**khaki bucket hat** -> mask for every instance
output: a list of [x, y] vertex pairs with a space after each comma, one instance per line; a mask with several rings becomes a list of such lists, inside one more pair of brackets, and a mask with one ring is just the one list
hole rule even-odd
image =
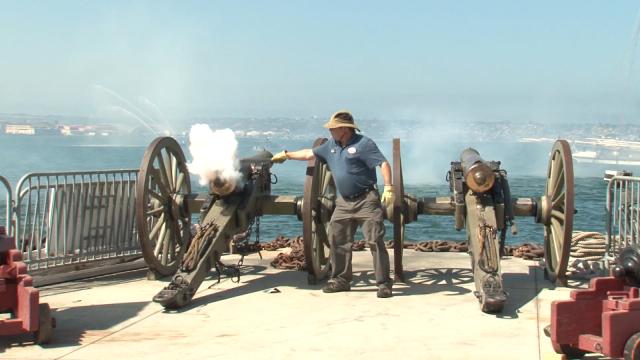
[[329, 129], [341, 127], [348, 127], [353, 128], [360, 131], [354, 122], [353, 117], [350, 112], [344, 110], [340, 110], [332, 115], [330, 119], [327, 123], [322, 126]]

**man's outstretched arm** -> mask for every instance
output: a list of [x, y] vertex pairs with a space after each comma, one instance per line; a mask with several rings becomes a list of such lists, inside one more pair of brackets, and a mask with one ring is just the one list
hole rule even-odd
[[314, 154], [312, 149], [304, 149], [296, 151], [288, 151], [284, 150], [274, 155], [271, 160], [275, 163], [281, 163], [287, 160], [311, 160], [315, 158]]

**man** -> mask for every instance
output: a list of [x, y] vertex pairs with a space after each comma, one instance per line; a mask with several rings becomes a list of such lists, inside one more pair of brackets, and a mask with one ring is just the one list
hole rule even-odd
[[[285, 150], [273, 156], [272, 162], [281, 163], [288, 159], [295, 160], [310, 160], [316, 158], [327, 165], [333, 176], [340, 197], [336, 198], [336, 206], [330, 221], [328, 238], [330, 243], [332, 272], [331, 277], [322, 291], [326, 293], [349, 291], [352, 278], [352, 248], [353, 238], [358, 226], [362, 226], [364, 237], [371, 250], [377, 287], [377, 296], [381, 298], [392, 297], [389, 258], [384, 242], [385, 227], [383, 221], [383, 211], [391, 212], [394, 200], [391, 167], [376, 145], [370, 138], [356, 133], [358, 129], [351, 114], [347, 111], [337, 111], [324, 126], [329, 129], [332, 139], [315, 148], [290, 152]], [[381, 173], [384, 180], [384, 191], [382, 197], [382, 203], [376, 187], [377, 180], [376, 173], [376, 166], [381, 167]]]

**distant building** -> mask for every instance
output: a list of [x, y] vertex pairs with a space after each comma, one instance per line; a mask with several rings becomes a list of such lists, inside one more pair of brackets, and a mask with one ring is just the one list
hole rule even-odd
[[5, 133], [7, 134], [22, 135], [35, 135], [36, 131], [36, 130], [33, 125], [25, 124], [7, 124], [5, 127]]
[[59, 135], [59, 131], [57, 126], [47, 123], [41, 123], [19, 124], [14, 124], [6, 123], [4, 132], [7, 134], [16, 135]]
[[60, 126], [59, 130], [61, 134], [65, 136], [78, 135], [94, 136], [98, 135], [105, 136], [109, 136], [117, 133], [117, 129], [114, 126], [106, 124], [100, 124], [98, 125], [64, 125]]
[[89, 128], [88, 126], [82, 125], [62, 125], [60, 128], [60, 133], [65, 136], [76, 135], [82, 135], [86, 134]]

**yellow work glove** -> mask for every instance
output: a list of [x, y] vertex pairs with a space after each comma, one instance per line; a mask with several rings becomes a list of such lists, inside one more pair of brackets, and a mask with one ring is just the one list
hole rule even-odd
[[282, 151], [274, 155], [271, 160], [274, 163], [282, 163], [287, 160], [287, 151], [285, 150], [286, 151]]
[[395, 196], [392, 185], [385, 185], [383, 193], [381, 198], [381, 202], [386, 214], [387, 220], [393, 220], [393, 207], [395, 200]]

